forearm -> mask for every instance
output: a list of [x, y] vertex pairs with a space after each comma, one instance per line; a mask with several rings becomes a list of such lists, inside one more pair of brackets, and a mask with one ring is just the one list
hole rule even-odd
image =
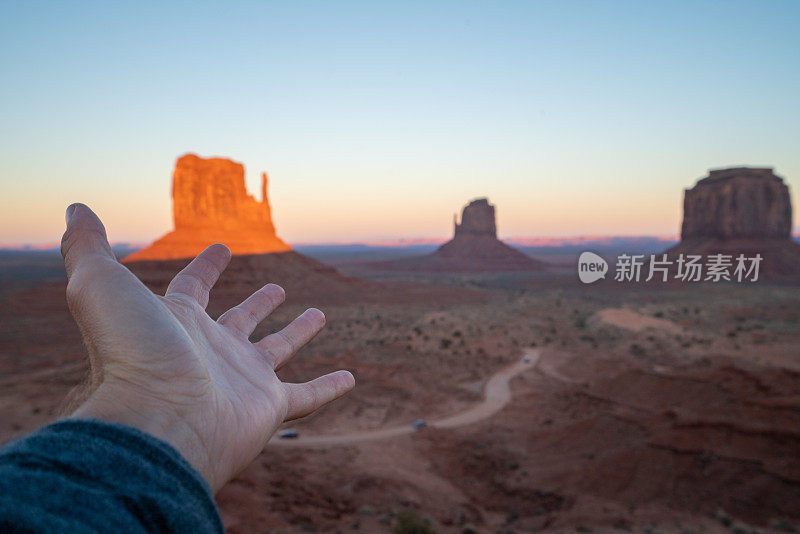
[[88, 420], [67, 419], [48, 426], [0, 449], [0, 529], [4, 532], [60, 532], [88, 530], [122, 532], [222, 532], [222, 526], [209, 488], [202, 477], [168, 444], [131, 427]]

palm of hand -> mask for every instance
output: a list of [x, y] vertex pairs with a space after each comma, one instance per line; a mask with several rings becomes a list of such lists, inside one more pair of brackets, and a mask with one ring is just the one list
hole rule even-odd
[[353, 388], [353, 376], [342, 370], [303, 384], [282, 383], [274, 372], [323, 327], [324, 315], [310, 308], [281, 331], [252, 344], [248, 338], [258, 324], [284, 300], [283, 289], [270, 283], [214, 321], [205, 311], [211, 288], [230, 259], [230, 252], [222, 245], [211, 245], [174, 278], [164, 296], [155, 295], [112, 256], [100, 221], [87, 207], [78, 204], [70, 219], [62, 247], [69, 277], [67, 295], [71, 310], [83, 334], [92, 367], [92, 395], [74, 414], [130, 424], [170, 442], [201, 472], [215, 491], [253, 459], [283, 421], [304, 416]]

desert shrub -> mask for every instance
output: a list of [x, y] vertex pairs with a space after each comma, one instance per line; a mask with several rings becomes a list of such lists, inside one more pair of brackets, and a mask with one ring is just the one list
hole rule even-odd
[[393, 530], [394, 534], [435, 534], [435, 531], [431, 528], [429, 520], [421, 517], [413, 511], [405, 511], [397, 514], [397, 522]]
[[630, 351], [634, 356], [641, 357], [645, 355], [646, 354], [646, 350], [644, 348], [637, 344], [632, 344], [630, 347]]

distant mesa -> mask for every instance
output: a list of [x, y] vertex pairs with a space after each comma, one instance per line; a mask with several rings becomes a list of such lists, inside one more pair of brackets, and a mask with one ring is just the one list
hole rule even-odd
[[760, 271], [766, 276], [778, 277], [797, 276], [800, 272], [800, 245], [791, 239], [792, 211], [789, 189], [782, 178], [774, 174], [772, 168], [735, 167], [710, 171], [709, 176], [699, 180], [696, 185], [684, 191], [684, 212], [680, 242], [666, 252], [671, 255], [686, 254], [723, 254], [753, 256], [760, 253], [762, 257]]
[[545, 264], [535, 260], [497, 239], [495, 208], [486, 198], [479, 198], [472, 201], [463, 209], [460, 223], [454, 218], [454, 237], [431, 254], [422, 256], [382, 262], [375, 262], [372, 266], [379, 269], [407, 271], [454, 272], [545, 271]]
[[684, 216], [681, 235], [682, 240], [711, 238], [723, 240], [741, 238], [766, 238], [789, 239], [791, 231], [792, 211], [788, 187], [780, 177], [776, 176], [771, 168], [754, 168], [738, 167], [711, 171], [708, 177], [699, 180], [694, 187], [685, 191], [684, 200]]
[[172, 190], [174, 229], [147, 247], [126, 257], [124, 261], [156, 260], [173, 259], [193, 257], [209, 245], [217, 242], [226, 244], [234, 255], [267, 253], [288, 251], [292, 249], [276, 235], [267, 194], [267, 174], [262, 174], [261, 202], [248, 194], [245, 186], [243, 165], [228, 159], [220, 158], [201, 158], [194, 154], [186, 154], [177, 160], [173, 176]]

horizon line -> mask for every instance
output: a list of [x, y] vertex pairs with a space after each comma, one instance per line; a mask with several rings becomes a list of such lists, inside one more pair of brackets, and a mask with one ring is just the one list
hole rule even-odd
[[[556, 248], [581, 245], [614, 240], [640, 240], [647, 239], [667, 243], [681, 241], [680, 235], [675, 234], [610, 234], [606, 235], [587, 235], [550, 237], [536, 236], [514, 236], [497, 238], [503, 241], [519, 247], [546, 248]], [[445, 243], [453, 238], [396, 238], [392, 239], [374, 239], [343, 241], [313, 241], [287, 242], [293, 249], [297, 247], [328, 246], [332, 247], [359, 246], [382, 248], [408, 248], [416, 246], [437, 246]], [[15, 244], [11, 243], [0, 243], [0, 251], [21, 251], [40, 252], [55, 251], [60, 249], [60, 241]], [[149, 246], [153, 242], [115, 241], [110, 243], [111, 247], [125, 247], [133, 249], [140, 249]], [[790, 233], [790, 238], [800, 242], [800, 230]]]
[[[647, 239], [667, 242], [680, 240], [680, 236], [675, 234], [615, 234], [595, 235], [590, 234], [570, 236], [517, 236], [499, 237], [500, 240], [521, 246], [562, 246], [616, 239]], [[427, 245], [439, 245], [451, 240], [451, 236], [444, 238], [423, 237], [351, 240], [334, 240], [286, 242], [292, 247], [321, 246], [365, 246], [395, 248], [400, 248]], [[48, 242], [8, 243], [0, 243], [0, 250], [7, 251], [41, 251], [56, 250], [60, 248], [60, 241], [50, 241]], [[114, 247], [143, 248], [150, 245], [153, 241], [114, 241], [109, 244]], [[800, 239], [800, 231], [792, 236]]]

